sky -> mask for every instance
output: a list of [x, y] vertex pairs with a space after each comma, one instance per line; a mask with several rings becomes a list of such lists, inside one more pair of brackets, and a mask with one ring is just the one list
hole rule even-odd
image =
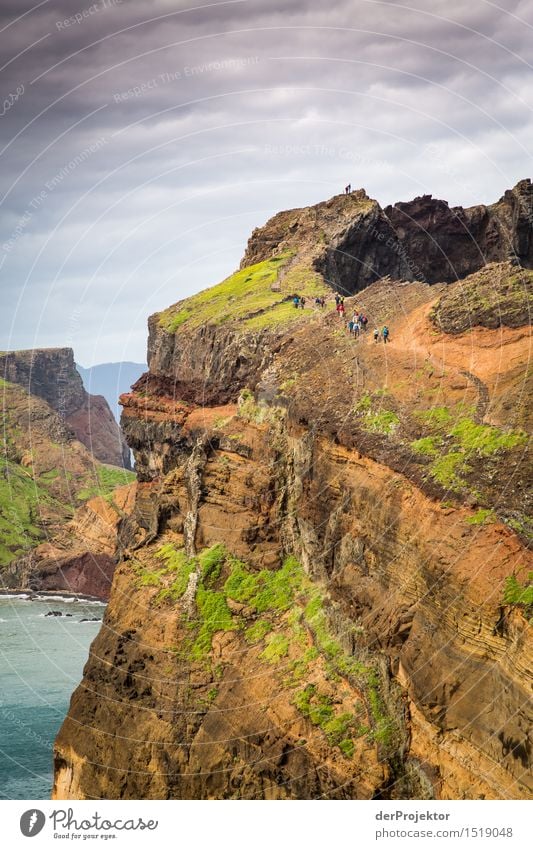
[[198, 4], [165, 0], [40, 0], [2, 0], [0, 15], [0, 339], [1, 349], [70, 346], [84, 367], [104, 361], [145, 360], [148, 315], [221, 280], [237, 268], [252, 230], [281, 209], [305, 206], [338, 194], [349, 181], [384, 205], [428, 193], [462, 206], [492, 202], [533, 171], [533, 2], [529, 0], [407, 0], [233, 0]]

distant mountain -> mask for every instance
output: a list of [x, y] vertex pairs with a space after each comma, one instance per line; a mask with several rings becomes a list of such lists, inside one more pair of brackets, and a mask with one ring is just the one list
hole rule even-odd
[[120, 408], [117, 400], [121, 394], [129, 391], [132, 385], [147, 369], [147, 365], [133, 362], [101, 363], [87, 369], [76, 363], [76, 368], [81, 376], [86, 390], [92, 394], [103, 395], [106, 399], [117, 422], [120, 418]]
[[5, 381], [23, 387], [28, 394], [42, 399], [64, 420], [76, 437], [99, 462], [131, 469], [131, 454], [116, 420], [116, 415], [110, 408], [103, 394], [86, 392], [82, 378], [75, 367], [74, 354], [72, 348], [48, 348], [22, 351], [0, 352], [0, 373]]

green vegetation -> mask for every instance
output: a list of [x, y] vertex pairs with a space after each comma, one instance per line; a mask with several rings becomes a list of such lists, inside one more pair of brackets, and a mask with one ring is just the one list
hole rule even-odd
[[445, 407], [434, 407], [428, 410], [414, 412], [414, 417], [421, 423], [427, 426], [433, 433], [421, 437], [411, 443], [411, 449], [433, 459], [428, 471], [433, 479], [447, 489], [458, 491], [467, 485], [463, 477], [472, 470], [469, 462], [514, 449], [526, 443], [527, 435], [521, 431], [506, 431], [491, 425], [478, 424], [466, 413], [468, 409], [465, 405], [460, 404], [452, 411]]
[[191, 649], [191, 657], [195, 660], [202, 660], [208, 655], [212, 647], [212, 639], [214, 634], [219, 631], [226, 631], [235, 630], [239, 625], [234, 619], [228, 607], [224, 593], [205, 589], [199, 585], [196, 596], [196, 600], [200, 622], [200, 629]]
[[298, 375], [294, 374], [293, 376], [283, 381], [280, 385], [280, 389], [284, 392], [286, 392], [293, 388], [296, 384], [298, 379]]
[[533, 572], [529, 572], [527, 583], [522, 586], [518, 581], [515, 575], [510, 576], [505, 580], [504, 595], [504, 602], [510, 605], [514, 605], [522, 607], [527, 618], [530, 619], [533, 617]]
[[433, 436], [427, 436], [416, 440], [411, 443], [411, 448], [418, 453], [428, 456], [434, 456], [438, 454], [442, 444], [441, 440]]
[[266, 570], [256, 573], [250, 572], [242, 562], [233, 559], [230, 575], [224, 586], [224, 590], [227, 596], [237, 602], [245, 604], [253, 609], [258, 613], [263, 613], [268, 610], [281, 611], [287, 610], [292, 604], [295, 592], [301, 589], [303, 576], [299, 563], [294, 558], [289, 557], [285, 561], [281, 569], [274, 571]]
[[395, 723], [388, 715], [381, 695], [378, 674], [371, 666], [367, 666], [351, 656], [346, 654], [339, 643], [332, 636], [328, 627], [327, 618], [324, 608], [324, 602], [319, 590], [315, 588], [310, 594], [310, 599], [305, 607], [304, 616], [314, 634], [317, 646], [331, 664], [331, 668], [340, 675], [357, 679], [363, 687], [367, 696], [374, 724], [373, 736], [376, 741], [384, 745], [390, 745], [394, 737], [395, 731]]
[[339, 742], [339, 747], [342, 753], [348, 758], [352, 758], [355, 752], [355, 745], [351, 739], [344, 739]]
[[365, 418], [365, 427], [367, 430], [385, 435], [390, 435], [395, 431], [400, 423], [400, 419], [393, 411], [387, 410], [381, 410], [381, 411], [367, 414]]
[[[151, 568], [134, 564], [138, 585], [161, 588], [154, 598], [156, 604], [178, 600], [185, 592], [192, 571], [198, 576], [196, 595], [196, 614], [183, 622], [186, 631], [178, 651], [184, 658], [203, 663], [209, 662], [213, 637], [219, 631], [241, 631], [249, 646], [264, 643], [258, 657], [269, 665], [281, 667], [281, 683], [288, 688], [299, 688], [312, 672], [312, 665], [320, 663], [325, 680], [340, 681], [343, 676], [365, 693], [372, 720], [372, 730], [358, 725], [355, 714], [337, 710], [327, 695], [312, 684], [295, 693], [294, 704], [311, 722], [321, 728], [331, 746], [338, 746], [347, 758], [354, 752], [353, 738], [362, 734], [372, 734], [373, 739], [383, 745], [391, 745], [397, 726], [388, 716], [382, 696], [378, 671], [347, 653], [331, 633], [322, 592], [305, 574], [300, 563], [293, 557], [287, 557], [279, 569], [254, 571], [241, 561], [231, 556], [222, 545], [216, 545], [191, 558], [167, 544], [157, 552], [157, 560], [165, 565], [161, 568]], [[242, 614], [233, 612], [230, 601], [244, 606]]]
[[[2, 448], [0, 459], [0, 568], [43, 541], [45, 528], [54, 530], [73, 515], [72, 501], [77, 498], [82, 501], [101, 493], [111, 499], [114, 488], [136, 478], [133, 473], [101, 465], [96, 461], [92, 464], [84, 457], [62, 444], [54, 443], [50, 437], [47, 418], [42, 419], [40, 411], [34, 419], [33, 403], [24, 388], [2, 380], [1, 388], [5, 395], [3, 409], [0, 413], [0, 426], [2, 433]], [[42, 410], [36, 401], [36, 411]]]
[[287, 637], [282, 634], [273, 634], [268, 637], [266, 647], [260, 656], [271, 664], [276, 664], [283, 658], [287, 656], [289, 649], [289, 642]]
[[[379, 433], [387, 436], [392, 434], [396, 430], [400, 423], [400, 419], [394, 411], [385, 409], [381, 406], [376, 410], [373, 409], [373, 399], [370, 393], [366, 392], [362, 394], [354, 408], [354, 412], [362, 417], [362, 424], [365, 429], [371, 432]], [[387, 390], [377, 390], [374, 394], [379, 401], [382, 406], [382, 399], [388, 395]]]
[[94, 497], [99, 496], [111, 500], [113, 491], [118, 487], [131, 483], [135, 480], [135, 473], [121, 468], [111, 466], [95, 464], [93, 482], [77, 492], [77, 499], [80, 501], [86, 501]]
[[520, 432], [505, 432], [496, 427], [478, 424], [470, 419], [465, 418], [458, 422], [451, 431], [451, 435], [456, 438], [460, 445], [462, 450], [468, 453], [473, 452], [485, 457], [500, 451], [509, 450], [527, 441], [527, 434]]
[[47, 471], [40, 474], [39, 477], [39, 481], [45, 484], [51, 483], [59, 477], [60, 473], [58, 469], [52, 469]]
[[434, 480], [445, 488], [453, 490], [461, 488], [463, 482], [461, 475], [467, 473], [471, 468], [466, 464], [464, 454], [459, 451], [454, 451], [440, 456], [430, 465], [430, 473]]
[[483, 524], [495, 521], [496, 517], [494, 511], [489, 508], [481, 508], [472, 516], [467, 518], [466, 522], [471, 525], [483, 525]]
[[34, 481], [30, 473], [17, 464], [7, 461], [4, 457], [0, 457], [0, 566], [5, 565], [39, 542], [43, 535], [39, 527], [40, 511], [53, 501], [45, 488]]
[[514, 517], [509, 517], [505, 520], [508, 526], [511, 528], [517, 533], [523, 536], [530, 541], [533, 541], [533, 519], [529, 516], [523, 516], [520, 518]]
[[347, 736], [351, 733], [355, 736], [359, 736], [360, 730], [357, 726], [357, 717], [353, 714], [345, 712], [336, 714], [332, 700], [325, 694], [320, 692], [316, 686], [312, 684], [307, 686], [295, 696], [294, 703], [300, 712], [314, 725], [320, 727], [326, 736], [331, 746], [337, 746], [346, 757], [352, 757], [355, 750], [355, 746], [352, 739]]
[[432, 407], [430, 410], [418, 411], [414, 413], [415, 417], [428, 426], [437, 430], [446, 429], [453, 420], [453, 417], [450, 411], [447, 407]]
[[222, 544], [216, 544], [210, 548], [206, 549], [198, 555], [197, 559], [199, 566], [201, 578], [205, 586], [209, 586], [215, 583], [220, 576], [224, 560], [226, 556], [226, 550]]
[[355, 407], [355, 412], [365, 412], [370, 410], [372, 405], [372, 396], [366, 391], [360, 398], [357, 403]]
[[173, 579], [170, 585], [162, 589], [158, 596], [158, 601], [169, 600], [174, 602], [181, 598], [187, 588], [190, 575], [196, 568], [195, 560], [189, 560], [183, 550], [176, 550], [173, 546], [166, 544], [159, 549], [155, 556], [162, 560], [165, 564], [165, 568], [154, 573], [158, 577], [157, 586], [164, 576], [171, 575]]
[[284, 299], [280, 293], [272, 290], [272, 284], [275, 283], [281, 270], [290, 258], [290, 253], [258, 263], [238, 271], [216, 286], [198, 293], [161, 313], [159, 317], [159, 323], [168, 333], [173, 333], [184, 324], [191, 328], [196, 328], [206, 323], [220, 324], [226, 321], [248, 318], [261, 311], [272, 309]]
[[295, 696], [294, 703], [301, 713], [315, 725], [322, 727], [334, 717], [334, 710], [331, 700], [326, 695], [318, 693], [315, 685], [309, 685]]
[[[275, 327], [282, 327], [295, 321], [302, 317], [305, 313], [301, 310], [295, 309], [292, 301], [282, 301], [271, 308], [244, 320], [242, 326], [249, 330], [254, 330], [258, 331]], [[278, 300], [282, 297], [278, 292]]]
[[223, 429], [231, 421], [231, 417], [216, 416], [213, 421], [213, 427], [216, 429]]
[[[324, 292], [324, 282], [321, 275], [304, 263], [290, 264], [295, 251], [288, 251], [283, 254], [252, 265], [238, 271], [220, 283], [170, 307], [159, 315], [160, 326], [170, 333], [174, 333], [181, 327], [196, 328], [206, 323], [218, 325], [230, 321], [238, 322], [242, 330], [255, 331], [287, 325], [304, 317], [308, 312], [295, 309], [292, 302], [292, 295], [296, 293], [311, 299]], [[279, 286], [272, 288], [279, 281]]]
[[245, 631], [245, 638], [248, 643], [253, 645], [262, 641], [266, 635], [271, 631], [273, 627], [272, 623], [267, 620], [259, 619]]

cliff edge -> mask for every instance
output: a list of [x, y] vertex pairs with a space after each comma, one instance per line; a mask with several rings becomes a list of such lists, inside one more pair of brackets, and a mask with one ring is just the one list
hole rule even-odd
[[[122, 427], [135, 456], [138, 478], [134, 509], [119, 527], [123, 560], [116, 569], [105, 619], [56, 742], [54, 798], [356, 798], [393, 799], [530, 798], [533, 787], [531, 764], [531, 537], [527, 492], [531, 492], [529, 326], [532, 287], [530, 181], [525, 181], [494, 205], [460, 212], [427, 198], [383, 210], [362, 191], [306, 209], [281, 213], [252, 235], [240, 269], [224, 282], [149, 318], [149, 371], [123, 399]], [[346, 314], [366, 314], [369, 328], [355, 335], [335, 308], [332, 287], [345, 294]], [[440, 266], [427, 248], [427, 238], [444, 258]], [[305, 296], [304, 307], [294, 306], [293, 295]]]
[[79, 441], [84, 444], [98, 461], [131, 470], [130, 452], [104, 396], [87, 394], [75, 365], [73, 351], [69, 348], [54, 348], [0, 353], [0, 375], [7, 381], [20, 385], [30, 394], [46, 401], [64, 420]]

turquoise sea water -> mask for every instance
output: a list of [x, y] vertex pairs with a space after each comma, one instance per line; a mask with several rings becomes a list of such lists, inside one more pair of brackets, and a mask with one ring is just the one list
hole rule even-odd
[[[84, 618], [103, 618], [104, 604], [48, 597], [37, 600], [18, 597], [0, 597], [0, 799], [48, 799], [52, 786], [52, 751], [54, 739], [67, 712], [71, 695], [81, 679], [84, 665], [88, 657], [89, 647], [100, 627], [100, 622], [80, 622]], [[45, 616], [51, 610], [63, 612], [61, 617]]]

